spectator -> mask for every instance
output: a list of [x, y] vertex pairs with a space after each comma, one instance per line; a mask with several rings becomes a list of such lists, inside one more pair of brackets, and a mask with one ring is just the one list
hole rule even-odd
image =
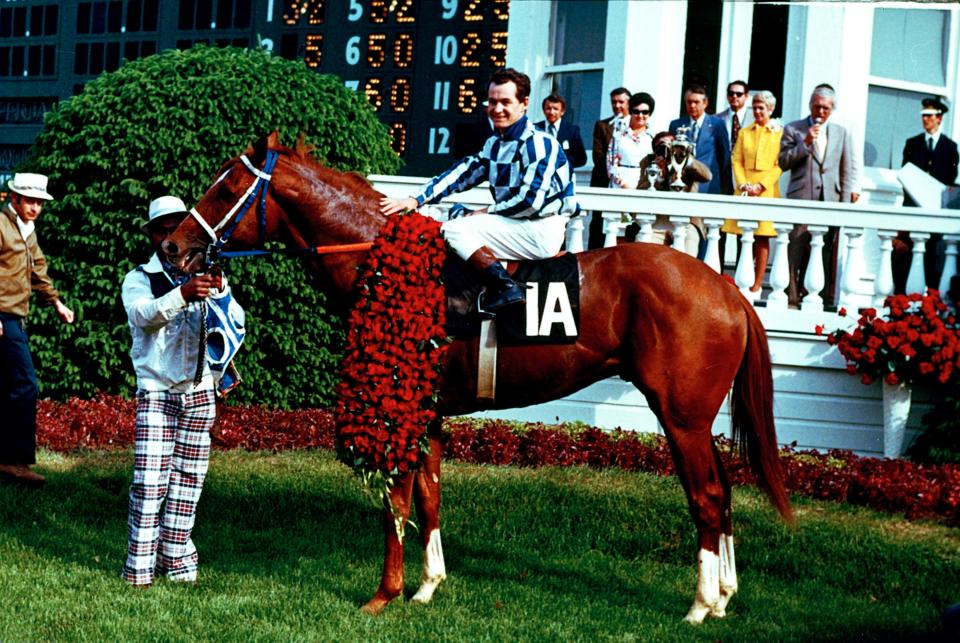
[[[630, 91], [623, 87], [619, 87], [610, 92], [610, 101], [613, 115], [595, 122], [593, 133], [592, 159], [593, 164], [590, 187], [609, 187], [609, 177], [607, 173], [606, 159], [614, 122], [620, 118], [624, 118], [628, 115]], [[603, 221], [599, 212], [595, 212], [591, 218], [588, 244], [590, 248], [599, 248], [603, 246]]]
[[[778, 158], [781, 169], [791, 173], [786, 198], [833, 202], [853, 202], [858, 196], [853, 191], [853, 168], [852, 147], [849, 135], [843, 127], [828, 121], [836, 103], [835, 91], [822, 86], [815, 89], [809, 100], [810, 114], [807, 118], [789, 123], [784, 129]], [[788, 297], [790, 304], [796, 306], [804, 292], [802, 286], [809, 257], [810, 235], [805, 225], [796, 225], [792, 231], [788, 254], [790, 278]], [[836, 277], [836, 251], [838, 227], [831, 226], [824, 240], [823, 260], [826, 279], [824, 302], [829, 305], [833, 303]]]
[[542, 101], [542, 109], [546, 120], [535, 123], [535, 127], [548, 133], [558, 140], [573, 168], [577, 168], [586, 165], [586, 154], [579, 127], [571, 122], [564, 121], [563, 117], [566, 111], [564, 98], [556, 94], [552, 94]]
[[4, 415], [0, 437], [0, 479], [36, 487], [45, 483], [43, 476], [29, 469], [36, 461], [36, 422], [38, 387], [25, 326], [31, 291], [36, 292], [41, 303], [53, 305], [59, 318], [66, 323], [73, 323], [74, 313], [62, 303], [47, 270], [46, 260], [38, 244], [34, 225], [46, 202], [54, 198], [47, 192], [48, 179], [45, 175], [17, 172], [9, 183], [10, 198], [0, 214], [0, 364], [0, 409]]
[[729, 139], [722, 119], [705, 113], [708, 106], [707, 91], [703, 85], [692, 84], [687, 87], [684, 93], [684, 100], [687, 116], [672, 121], [669, 126], [669, 131], [676, 136], [679, 128], [683, 127], [688, 128], [688, 138], [695, 144], [695, 157], [709, 168], [711, 173], [711, 180], [700, 184], [698, 191], [702, 193], [715, 194], [730, 194], [732, 190], [732, 177], [729, 166], [730, 152]]
[[[779, 179], [781, 175], [778, 159], [783, 128], [772, 119], [772, 114], [776, 107], [776, 99], [772, 93], [764, 90], [754, 96], [752, 102], [753, 122], [740, 131], [732, 156], [732, 163], [735, 186], [738, 193], [753, 197], [780, 198]], [[771, 221], [761, 221], [754, 233], [753, 253], [755, 269], [755, 280], [749, 291], [759, 297], [769, 255], [769, 238], [778, 235]], [[727, 220], [722, 231], [737, 234], [743, 233], [734, 221]]]
[[[637, 187], [642, 190], [650, 189], [650, 179], [646, 170], [655, 163], [659, 171], [653, 187], [659, 191], [673, 191], [696, 192], [700, 184], [711, 181], [710, 169], [691, 155], [689, 142], [676, 140], [672, 133], [665, 131], [657, 134], [653, 141], [653, 153], [642, 160], [640, 164], [640, 180]], [[675, 226], [666, 215], [657, 214], [653, 226], [653, 243], [672, 245]], [[702, 218], [692, 217], [686, 229], [686, 253], [693, 255], [697, 253], [700, 239], [706, 237]], [[626, 236], [628, 240], [634, 240], [637, 230], [636, 223], [628, 227]]]
[[[947, 186], [954, 185], [958, 175], [958, 144], [941, 132], [942, 116], [949, 110], [946, 104], [938, 98], [931, 97], [921, 100], [921, 118], [924, 132], [907, 140], [903, 152], [902, 166], [911, 163]], [[939, 289], [939, 281], [944, 265], [943, 235], [934, 233], [926, 243], [926, 252], [924, 256], [925, 279], [928, 288]], [[892, 264], [895, 292], [904, 293], [912, 255], [912, 243], [907, 232], [900, 232], [895, 243], [895, 252]], [[910, 206], [918, 205], [906, 194], [903, 205]]]
[[749, 89], [747, 83], [741, 80], [735, 80], [727, 85], [727, 94], [728, 108], [716, 115], [724, 121], [730, 145], [731, 150], [735, 149], [739, 134], [742, 130], [753, 122], [752, 110], [747, 106], [751, 104]]
[[606, 164], [610, 188], [635, 189], [640, 180], [640, 162], [653, 152], [653, 137], [647, 130], [647, 124], [655, 106], [654, 98], [643, 91], [630, 97], [628, 105], [629, 119], [618, 120], [614, 126], [606, 157]]
[[[215, 275], [200, 275], [189, 279], [163, 260], [159, 252], [162, 243], [188, 214], [182, 200], [166, 195], [150, 202], [148, 222], [141, 227], [148, 234], [154, 253], [149, 261], [126, 274], [122, 287], [122, 298], [133, 340], [131, 354], [137, 381], [134, 472], [129, 494], [128, 553], [122, 576], [131, 585], [148, 588], [158, 572], [175, 582], [196, 582], [199, 556], [191, 538], [197, 505], [208, 467], [211, 431], [216, 416], [215, 385], [204, 345], [205, 320], [201, 303], [211, 296], [227, 296], [225, 280]], [[231, 316], [242, 317], [243, 311], [233, 302]]]

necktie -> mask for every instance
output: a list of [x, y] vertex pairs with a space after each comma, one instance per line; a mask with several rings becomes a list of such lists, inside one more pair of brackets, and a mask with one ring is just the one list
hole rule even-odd
[[820, 134], [814, 141], [815, 151], [818, 161], [823, 162], [825, 153], [827, 133], [824, 126], [821, 130]]
[[699, 127], [696, 121], [694, 121], [692, 125], [692, 140], [695, 144], [697, 142], [699, 131]]
[[556, 137], [556, 128], [555, 124], [551, 123], [548, 126], [548, 131], [552, 136]]
[[741, 126], [739, 117], [735, 112], [732, 117], [731, 136], [731, 148], [735, 146]]
[[927, 137], [927, 148], [928, 152], [932, 154], [933, 150], [933, 138], [931, 137]]

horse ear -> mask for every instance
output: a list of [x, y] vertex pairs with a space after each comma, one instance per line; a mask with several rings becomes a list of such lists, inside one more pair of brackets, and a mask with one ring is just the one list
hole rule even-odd
[[247, 149], [246, 153], [250, 158], [252, 163], [257, 167], [265, 160], [267, 151], [279, 147], [280, 143], [279, 134], [277, 130], [275, 130], [269, 134], [262, 136]]

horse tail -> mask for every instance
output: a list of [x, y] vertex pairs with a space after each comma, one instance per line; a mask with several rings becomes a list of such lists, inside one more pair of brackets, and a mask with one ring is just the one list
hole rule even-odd
[[785, 487], [777, 441], [773, 411], [773, 388], [772, 367], [765, 329], [753, 307], [746, 299], [740, 297], [747, 319], [747, 340], [744, 355], [734, 382], [731, 400], [731, 410], [734, 441], [738, 446], [741, 456], [747, 459], [760, 487], [764, 489], [777, 511], [791, 524], [794, 520], [793, 513]]

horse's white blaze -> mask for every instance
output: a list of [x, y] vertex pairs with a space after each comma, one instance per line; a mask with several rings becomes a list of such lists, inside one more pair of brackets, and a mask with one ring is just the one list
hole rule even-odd
[[719, 555], [701, 548], [698, 555], [698, 577], [697, 590], [694, 602], [684, 620], [697, 625], [702, 622], [708, 613], [714, 610], [719, 599], [719, 583], [720, 561]]
[[415, 602], [426, 603], [430, 601], [437, 587], [446, 577], [440, 533], [439, 528], [431, 532], [425, 549], [423, 574], [420, 587], [411, 600]]
[[711, 615], [721, 617], [725, 615], [725, 608], [730, 599], [736, 592], [738, 587], [734, 551], [734, 540], [732, 534], [721, 534], [719, 548], [720, 556], [720, 575], [719, 579], [720, 595], [717, 605]]

